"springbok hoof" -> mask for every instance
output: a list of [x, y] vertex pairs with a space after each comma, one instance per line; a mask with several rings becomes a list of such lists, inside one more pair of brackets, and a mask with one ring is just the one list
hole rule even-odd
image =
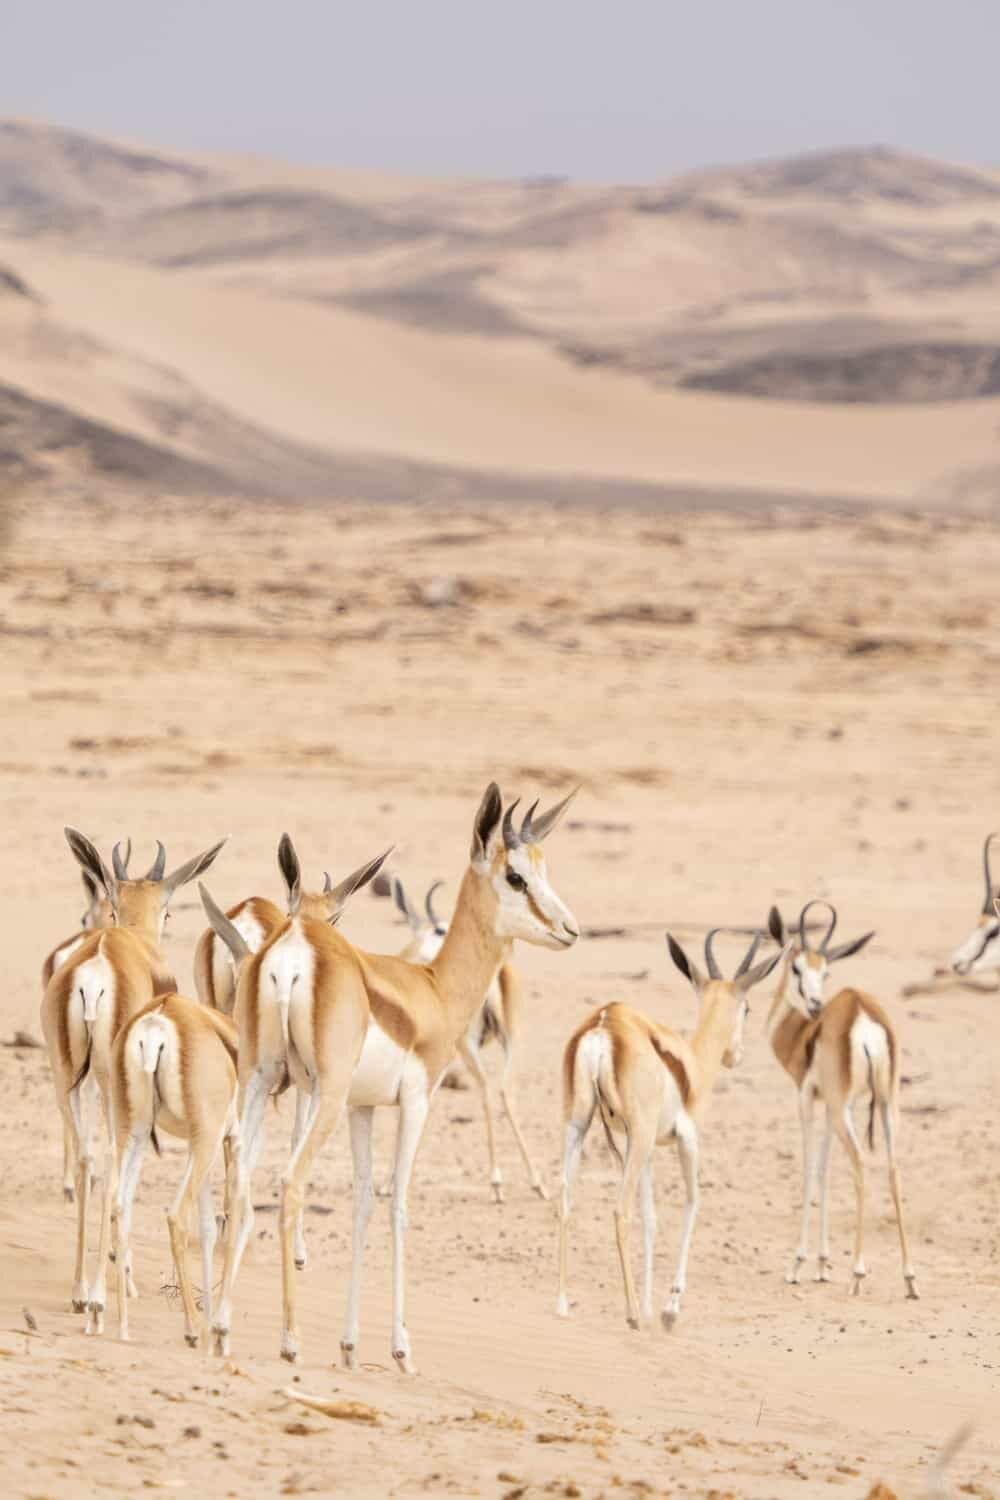
[[63, 1195], [65, 1203], [72, 1204], [75, 1200], [75, 1191], [72, 1186], [64, 1185], [63, 1188]]
[[230, 1352], [230, 1337], [228, 1329], [214, 1328], [212, 1332], [213, 1334], [213, 1351], [216, 1356], [221, 1357], [228, 1357]]
[[661, 1314], [661, 1319], [662, 1325], [668, 1332], [673, 1330], [676, 1324], [679, 1314], [677, 1309], [667, 1308]]
[[907, 1300], [920, 1300], [920, 1295], [916, 1283], [915, 1275], [910, 1275], [905, 1278], [906, 1284], [906, 1296]]
[[638, 1316], [631, 1315], [627, 1315], [626, 1320], [628, 1327], [633, 1330], [638, 1330], [640, 1327], [640, 1320]]
[[414, 1375], [417, 1373], [415, 1367], [412, 1362], [409, 1352], [405, 1350], [392, 1350], [392, 1357], [401, 1373], [408, 1375]]
[[830, 1263], [828, 1259], [820, 1257], [818, 1264], [818, 1268], [815, 1278], [816, 1283], [828, 1283], [832, 1281], [832, 1277], [830, 1271]]
[[196, 1349], [199, 1344], [199, 1338], [197, 1334], [185, 1332], [184, 1336], [185, 1342], [189, 1347]]
[[85, 1297], [73, 1297], [71, 1305], [74, 1313], [82, 1314], [87, 1312], [89, 1307], [88, 1299]]
[[857, 1297], [861, 1294], [863, 1282], [866, 1276], [865, 1272], [858, 1272], [854, 1271], [850, 1294], [853, 1297]]
[[544, 1184], [540, 1182], [536, 1182], [532, 1184], [533, 1190], [541, 1200], [546, 1202], [550, 1201], [550, 1193]]
[[569, 1301], [566, 1294], [560, 1294], [557, 1299], [556, 1310], [556, 1316], [563, 1318], [569, 1318]]
[[496, 1205], [504, 1205], [504, 1201], [503, 1183], [491, 1183], [491, 1187], [493, 1195], [493, 1200]]
[[104, 1302], [91, 1301], [88, 1305], [87, 1314], [87, 1323], [85, 1329], [86, 1334], [92, 1336], [102, 1335], [104, 1331]]
[[342, 1341], [340, 1343], [342, 1364], [345, 1369], [355, 1369], [357, 1364], [356, 1347], [353, 1343]]
[[280, 1353], [281, 1358], [287, 1362], [293, 1364], [297, 1362], [298, 1358], [298, 1350], [297, 1343], [293, 1335], [287, 1332], [283, 1335]]
[[294, 1262], [296, 1269], [300, 1271], [305, 1269], [307, 1265], [307, 1255], [303, 1253], [301, 1256], [296, 1256]]

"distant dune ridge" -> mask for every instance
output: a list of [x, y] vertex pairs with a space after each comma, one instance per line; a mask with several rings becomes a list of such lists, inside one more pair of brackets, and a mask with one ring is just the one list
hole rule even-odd
[[1000, 497], [1000, 171], [952, 165], [874, 147], [691, 174], [662, 185], [598, 185], [547, 178], [512, 181], [416, 179], [149, 150], [43, 125], [0, 121], [0, 486], [86, 493], [99, 480], [135, 488], [287, 497], [624, 500], [669, 505], [819, 500], [832, 505], [949, 502], [990, 509]]

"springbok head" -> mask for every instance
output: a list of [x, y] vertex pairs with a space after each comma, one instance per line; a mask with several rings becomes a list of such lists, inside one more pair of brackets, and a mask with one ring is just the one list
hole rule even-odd
[[485, 792], [475, 818], [469, 864], [474, 875], [488, 882], [495, 902], [493, 924], [495, 936], [505, 940], [520, 939], [536, 945], [555, 949], [572, 947], [580, 935], [576, 920], [551, 886], [541, 845], [558, 824], [578, 789], [543, 814], [537, 814], [537, 800], [526, 813], [518, 829], [514, 822], [515, 801], [504, 811], [499, 787], [492, 782]]
[[716, 927], [707, 933], [704, 946], [705, 973], [701, 971], [687, 955], [675, 938], [668, 931], [666, 938], [673, 963], [693, 986], [699, 1001], [699, 1026], [703, 1019], [710, 1019], [727, 1039], [721, 1062], [730, 1069], [742, 1061], [744, 1028], [749, 1009], [749, 991], [772, 971], [784, 954], [779, 952], [755, 965], [754, 961], [763, 933], [757, 932], [731, 979], [725, 979], [714, 955], [713, 946], [716, 935], [725, 929]]
[[115, 845], [112, 854], [113, 873], [109, 872], [95, 846], [86, 836], [71, 828], [65, 828], [65, 834], [72, 853], [83, 870], [103, 892], [110, 903], [117, 925], [141, 932], [157, 941], [161, 938], [170, 900], [177, 889], [208, 870], [226, 841], [226, 837], [201, 854], [187, 861], [169, 874], [165, 872], [166, 852], [162, 843], [157, 840], [157, 855], [145, 876], [135, 878], [129, 875], [128, 857], [122, 858], [119, 844]]
[[[810, 1017], [817, 1015], [822, 1007], [830, 965], [854, 954], [867, 944], [874, 935], [874, 930], [832, 948], [830, 944], [838, 921], [836, 909], [824, 900], [816, 899], [806, 904], [800, 913], [797, 929], [793, 932], [789, 931], [776, 906], [772, 906], [768, 919], [768, 929], [775, 942], [784, 949], [789, 946], [789, 973], [795, 987], [792, 1003]], [[809, 939], [807, 921], [811, 908], [826, 907], [829, 917], [828, 924], [819, 943], [814, 946]]]
[[413, 935], [412, 942], [403, 955], [414, 962], [423, 963], [430, 962], [439, 950], [447, 933], [447, 926], [435, 911], [433, 900], [436, 891], [445, 883], [441, 880], [434, 881], [425, 895], [423, 913], [410, 903], [400, 878], [393, 876], [391, 884], [391, 890], [394, 903], [406, 921]]
[[351, 896], [375, 877], [392, 852], [392, 846], [379, 856], [363, 865], [335, 886], [332, 882], [329, 873], [325, 872], [323, 890], [316, 892], [303, 892], [300, 860], [289, 835], [284, 833], [278, 845], [278, 863], [286, 889], [288, 915], [330, 922], [333, 926], [338, 922]]
[[1000, 968], [1000, 918], [995, 907], [994, 884], [992, 879], [990, 854], [992, 841], [999, 836], [993, 832], [986, 837], [983, 850], [983, 870], [984, 892], [982, 909], [974, 929], [952, 954], [949, 965], [956, 974], [964, 975]]

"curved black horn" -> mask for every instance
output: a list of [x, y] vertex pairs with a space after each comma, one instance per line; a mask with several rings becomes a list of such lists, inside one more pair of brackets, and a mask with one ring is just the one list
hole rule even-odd
[[333, 888], [332, 881], [329, 872], [324, 871], [324, 879], [323, 894], [328, 894], [332, 892]]
[[157, 855], [147, 874], [144, 878], [149, 881], [161, 882], [165, 873], [166, 852], [163, 844], [157, 839]]
[[983, 855], [983, 865], [985, 888], [984, 901], [982, 911], [983, 915], [992, 916], [994, 911], [993, 902], [993, 885], [991, 872], [990, 853], [991, 843], [999, 835], [995, 832], [989, 834], [984, 842]]
[[509, 851], [518, 847], [522, 840], [513, 825], [513, 814], [518, 804], [520, 799], [516, 799], [507, 809], [503, 817], [502, 830], [504, 845]]
[[112, 862], [115, 879], [120, 882], [128, 880], [128, 864], [131, 853], [130, 844], [124, 861], [120, 853], [120, 843], [116, 842], [112, 851]]
[[427, 891], [425, 898], [425, 913], [430, 924], [435, 928], [442, 925], [434, 909], [433, 902], [434, 893], [445, 884], [444, 880], [439, 879], [434, 882]]
[[838, 918], [835, 907], [829, 902], [821, 898], [817, 898], [807, 903], [802, 909], [799, 920], [799, 938], [801, 947], [804, 951], [808, 949], [809, 945], [806, 934], [806, 919], [809, 912], [814, 906], [824, 906], [830, 914], [830, 923], [824, 936], [814, 951], [825, 954], [836, 927]]
[[536, 799], [525, 814], [521, 827], [520, 838], [523, 843], [538, 842], [538, 835], [532, 820], [541, 799]]
[[753, 962], [763, 935], [759, 930], [754, 936], [747, 952], [734, 974], [734, 980], [740, 979], [749, 969]]
[[537, 800], [528, 811], [522, 824], [521, 837], [523, 842], [538, 843], [545, 839], [557, 825], [568, 807], [581, 788], [577, 786], [561, 801], [545, 812], [536, 821], [534, 815], [538, 804]]
[[714, 980], [721, 980], [723, 976], [713, 953], [713, 941], [718, 932], [723, 930], [720, 928], [713, 928], [706, 935], [704, 949], [706, 966], [709, 977]]

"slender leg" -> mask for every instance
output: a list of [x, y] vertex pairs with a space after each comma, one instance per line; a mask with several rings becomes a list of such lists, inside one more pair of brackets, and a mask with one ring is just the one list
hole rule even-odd
[[185, 1341], [192, 1347], [198, 1347], [197, 1311], [188, 1273], [186, 1259], [188, 1236], [188, 1191], [195, 1169], [195, 1149], [191, 1147], [179, 1189], [167, 1213], [168, 1232], [185, 1316]]
[[655, 1244], [657, 1222], [654, 1190], [652, 1154], [639, 1174], [639, 1194], [643, 1233], [643, 1261], [642, 1314], [645, 1319], [652, 1318], [653, 1298], [652, 1294]]
[[[296, 1091], [296, 1111], [291, 1148], [292, 1154], [296, 1152], [305, 1134], [311, 1127], [319, 1097], [315, 1091], [311, 1094], [306, 1094], [300, 1090]], [[307, 1253], [304, 1236], [304, 1203], [299, 1207], [295, 1231], [295, 1264], [297, 1269], [304, 1269], [307, 1263]]]
[[213, 1313], [213, 1259], [218, 1230], [214, 1208], [210, 1176], [207, 1172], [199, 1189], [198, 1197], [201, 1260], [202, 1266], [202, 1324], [211, 1328]]
[[93, 1164], [90, 1135], [91, 1115], [85, 1119], [81, 1104], [81, 1085], [67, 1095], [63, 1121], [75, 1133], [77, 1225], [77, 1243], [72, 1295], [72, 1307], [75, 1312], [87, 1312], [88, 1296], [86, 1281], [87, 1224]]
[[210, 1172], [220, 1144], [218, 1135], [214, 1139], [200, 1135], [193, 1141], [183, 1177], [177, 1195], [167, 1213], [168, 1230], [185, 1314], [185, 1340], [192, 1347], [198, 1347], [201, 1322], [191, 1284], [187, 1261], [187, 1249], [192, 1206], [198, 1200], [204, 1268], [206, 1245], [208, 1253], [204, 1295], [211, 1306], [212, 1255], [215, 1239], [215, 1224], [210, 1185]]
[[848, 1156], [854, 1180], [856, 1201], [856, 1215], [853, 1275], [851, 1295], [856, 1296], [860, 1294], [862, 1283], [867, 1273], [863, 1253], [863, 1232], [865, 1192], [863, 1158], [855, 1130], [849, 1102], [845, 1102], [839, 1115], [833, 1114], [834, 1128]]
[[405, 1241], [408, 1222], [408, 1195], [409, 1183], [416, 1154], [428, 1116], [430, 1101], [426, 1088], [413, 1088], [401, 1094], [394, 1169], [394, 1186], [391, 1210], [393, 1261], [392, 1315], [392, 1356], [401, 1372], [407, 1374], [415, 1373], [408, 1334], [405, 1324]]
[[904, 1219], [900, 1178], [896, 1156], [895, 1125], [892, 1106], [889, 1101], [880, 1101], [880, 1112], [886, 1143], [889, 1162], [889, 1179], [900, 1242], [904, 1280], [907, 1298], [913, 1300], [920, 1299], [914, 1271], [910, 1257]]
[[263, 1145], [265, 1116], [268, 1098], [275, 1081], [274, 1071], [258, 1067], [250, 1076], [245, 1086], [238, 1130], [230, 1139], [231, 1156], [229, 1193], [231, 1208], [227, 1223], [223, 1276], [219, 1304], [213, 1325], [215, 1353], [229, 1355], [233, 1287], [254, 1223], [251, 1193], [252, 1171]]
[[569, 1317], [568, 1285], [568, 1228], [571, 1205], [571, 1194], [573, 1182], [580, 1162], [584, 1140], [593, 1115], [593, 1109], [590, 1115], [583, 1123], [570, 1119], [566, 1122], [559, 1208], [559, 1288], [556, 1312], [558, 1316]]
[[73, 1203], [75, 1195], [75, 1179], [77, 1168], [76, 1152], [77, 1140], [76, 1131], [71, 1122], [63, 1115], [63, 1195], [66, 1202]]
[[697, 1130], [693, 1122], [689, 1120], [677, 1127], [677, 1151], [685, 1182], [686, 1204], [682, 1228], [680, 1252], [668, 1307], [662, 1314], [662, 1321], [668, 1329], [673, 1327], [679, 1314], [682, 1297], [686, 1289], [687, 1264], [699, 1200], [698, 1175], [698, 1164], [699, 1156]]
[[814, 1168], [813, 1149], [813, 1121], [815, 1097], [809, 1082], [800, 1090], [798, 1098], [802, 1143], [802, 1213], [799, 1243], [792, 1268], [786, 1276], [788, 1284], [799, 1284], [801, 1267], [808, 1257], [808, 1241]]
[[99, 1335], [103, 1333], [106, 1296], [106, 1276], [111, 1247], [111, 1218], [116, 1186], [117, 1156], [109, 1082], [106, 1078], [99, 1078], [99, 1085], [107, 1136], [101, 1202], [101, 1214], [96, 1277], [90, 1289], [86, 1333]]
[[818, 1153], [816, 1170], [819, 1187], [819, 1249], [816, 1282], [831, 1282], [831, 1269], [832, 1261], [829, 1236], [829, 1193], [831, 1154], [833, 1135], [833, 1129], [828, 1116]]
[[479, 1088], [484, 1112], [490, 1168], [490, 1182], [495, 1202], [501, 1205], [504, 1201], [502, 1173], [498, 1163], [493, 1116], [489, 1090], [489, 1082], [479, 1056], [478, 1048], [470, 1044], [467, 1034], [458, 1043], [458, 1050], [466, 1066]]
[[653, 1143], [649, 1141], [639, 1141], [633, 1130], [628, 1136], [624, 1167], [614, 1218], [618, 1251], [623, 1280], [628, 1327], [636, 1329], [640, 1326], [640, 1313], [631, 1260], [630, 1238], [634, 1204], [639, 1175], [646, 1165]]
[[501, 1097], [505, 1113], [513, 1132], [527, 1172], [532, 1189], [543, 1201], [548, 1201], [549, 1194], [532, 1160], [515, 1111], [512, 1079], [513, 1063], [513, 1048], [509, 1042], [504, 1042], [505, 1060], [501, 1083]]
[[149, 1130], [131, 1134], [123, 1151], [116, 1196], [116, 1259], [119, 1324], [119, 1338], [129, 1340], [128, 1308], [129, 1290], [129, 1268], [131, 1263], [130, 1232], [133, 1201], [140, 1174], [143, 1157], [150, 1138]]
[[317, 1082], [313, 1090], [318, 1096], [317, 1106], [310, 1110], [306, 1131], [297, 1150], [291, 1157], [282, 1180], [280, 1225], [283, 1301], [283, 1327], [280, 1356], [293, 1364], [298, 1357], [298, 1334], [295, 1303], [294, 1250], [294, 1227], [313, 1160], [337, 1124], [346, 1103], [354, 1062], [351, 1058], [339, 1081], [325, 1081], [323, 1087]]
[[374, 1193], [372, 1173], [372, 1130], [374, 1109], [370, 1107], [349, 1109], [348, 1115], [353, 1163], [353, 1215], [351, 1280], [343, 1335], [341, 1343], [342, 1361], [346, 1368], [354, 1368], [359, 1338], [359, 1313], [361, 1280], [367, 1232], [374, 1203]]

